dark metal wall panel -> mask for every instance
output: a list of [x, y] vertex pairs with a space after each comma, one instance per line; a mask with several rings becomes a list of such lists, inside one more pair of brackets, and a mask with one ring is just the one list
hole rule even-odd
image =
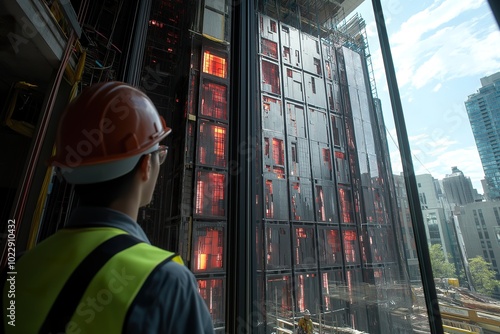
[[334, 155], [335, 168], [336, 178], [336, 182], [339, 184], [350, 184], [349, 164], [346, 153], [339, 150], [335, 150]]
[[194, 197], [195, 205], [194, 216], [199, 217], [204, 217], [208, 218], [213, 217], [224, 218], [226, 217], [227, 203], [227, 186], [226, 188], [227, 177], [226, 173], [217, 172], [209, 170], [197, 169], [196, 174], [195, 193]]
[[204, 79], [201, 86], [201, 101], [199, 111], [199, 115], [203, 117], [212, 119], [221, 122], [228, 122], [227, 104], [228, 106], [228, 90], [225, 84], [212, 81], [213, 80]]
[[281, 50], [282, 60], [283, 64], [286, 64], [291, 66], [300, 68], [302, 63], [302, 59], [300, 49], [300, 35], [299, 30], [293, 27], [284, 24], [280, 24], [281, 28], [280, 32], [281, 36], [281, 44], [282, 46]]
[[288, 220], [290, 213], [289, 214], [288, 195], [287, 184], [286, 180], [277, 178], [274, 173], [270, 172], [265, 172], [263, 177], [264, 193], [263, 203], [264, 209], [264, 217], [267, 219], [284, 220]]
[[352, 191], [350, 187], [343, 186], [339, 186], [338, 189], [339, 195], [340, 217], [340, 223], [347, 224], [355, 224], [354, 215], [354, 201], [352, 197]]
[[327, 105], [326, 95], [325, 90], [325, 83], [323, 78], [304, 72], [303, 74], [304, 78], [304, 82], [306, 98], [309, 105], [313, 105], [322, 108], [326, 109]]
[[310, 161], [309, 144], [307, 139], [288, 136], [287, 146], [288, 150], [288, 161], [289, 175], [291, 176], [307, 178], [311, 178], [311, 168]]
[[332, 133], [332, 137], [333, 143], [334, 146], [342, 151], [345, 151], [345, 133], [344, 122], [342, 116], [333, 114], [330, 117]]
[[324, 323], [340, 327], [343, 327], [347, 325], [347, 317], [346, 308], [347, 304], [346, 302], [347, 288], [344, 279], [343, 272], [340, 268], [335, 270], [321, 270], [320, 274], [321, 276], [322, 293], [324, 304]]
[[198, 286], [200, 294], [202, 298], [209, 307], [211, 316], [213, 321], [214, 327], [219, 327], [225, 325], [225, 305], [226, 277], [215, 277], [213, 278], [198, 278]]
[[292, 262], [291, 242], [290, 235], [290, 228], [289, 224], [265, 223], [266, 257], [266, 270], [291, 270]]
[[320, 311], [319, 306], [319, 300], [321, 300], [319, 283], [320, 278], [316, 271], [312, 272], [304, 272], [296, 273], [295, 275], [296, 303], [296, 307], [297, 311], [302, 312], [306, 309], [308, 309], [313, 317]]
[[343, 267], [343, 256], [341, 244], [341, 234], [338, 228], [332, 227], [326, 227], [318, 226], [318, 237], [319, 259], [320, 267]]
[[273, 97], [264, 95], [262, 98], [262, 128], [265, 130], [275, 131], [284, 134], [284, 118], [281, 99]]
[[293, 100], [300, 102], [304, 102], [304, 91], [305, 89], [301, 71], [287, 66], [283, 66], [283, 82], [284, 90], [283, 88], [285, 98]]
[[227, 125], [211, 122], [201, 119], [199, 121], [197, 147], [197, 164], [200, 165], [225, 169], [227, 168], [228, 140], [228, 129]]
[[333, 168], [331, 147], [327, 144], [320, 142], [310, 141], [311, 153], [311, 166], [313, 174], [313, 179], [326, 180], [333, 181]]
[[348, 229], [346, 228], [342, 230], [342, 238], [344, 250], [344, 258], [346, 265], [353, 265], [360, 264], [360, 256], [358, 235], [357, 230], [353, 229]]
[[267, 131], [263, 131], [262, 151], [263, 155], [263, 170], [266, 171], [276, 172], [277, 175], [284, 174], [281, 176], [285, 177], [284, 176], [286, 165], [285, 138], [283, 134]]
[[321, 52], [320, 42], [318, 38], [302, 33], [301, 36], [301, 43], [303, 62], [303, 70], [314, 75], [319, 77], [323, 77], [322, 61]]
[[313, 221], [314, 217], [312, 185], [310, 180], [290, 177], [290, 205], [291, 215], [290, 219], [296, 221]]
[[328, 115], [325, 110], [311, 107], [308, 107], [308, 119], [309, 135], [311, 140], [320, 142], [325, 143], [330, 143], [329, 132], [329, 122]]
[[281, 94], [280, 75], [280, 71], [279, 66], [277, 63], [267, 60], [263, 59], [260, 64], [261, 72], [261, 91], [272, 94], [279, 95]]
[[363, 236], [365, 240], [363, 247], [369, 248], [369, 252], [365, 252], [368, 258], [364, 262], [370, 264], [395, 263], [397, 258], [396, 258], [394, 238], [392, 230], [389, 226], [380, 226], [367, 226], [363, 227]]
[[315, 204], [316, 222], [338, 223], [337, 207], [336, 202], [336, 188], [333, 182], [315, 180], [314, 189], [316, 205]]
[[317, 268], [317, 259], [316, 250], [317, 244], [315, 227], [312, 225], [305, 225], [293, 224], [292, 227], [293, 253], [294, 258], [293, 259], [294, 265], [296, 269], [301, 268]]
[[278, 21], [274, 19], [267, 16], [261, 15], [259, 17], [259, 30], [261, 38], [263, 38], [276, 42], [278, 42], [279, 36], [279, 27]]
[[279, 54], [278, 43], [277, 41], [273, 41], [265, 38], [261, 38], [260, 49], [259, 53], [263, 56], [268, 57], [279, 61]]
[[341, 98], [340, 87], [337, 81], [327, 81], [326, 83], [327, 99], [328, 105], [328, 109], [332, 112], [339, 114], [341, 113]]
[[286, 129], [289, 136], [301, 137], [302, 138], [307, 138], [305, 109], [303, 105], [293, 103], [286, 100], [285, 104], [286, 122], [287, 127]]
[[339, 78], [338, 77], [337, 62], [335, 54], [335, 49], [333, 45], [329, 41], [323, 40], [321, 42], [323, 54], [322, 53], [324, 63], [325, 75], [326, 80], [338, 82]]
[[365, 211], [365, 218], [367, 220], [362, 223], [375, 223], [377, 219], [376, 206], [373, 190], [373, 188], [366, 187], [362, 187], [363, 199], [364, 199], [365, 207], [364, 205]]
[[[268, 316], [274, 316], [283, 319], [291, 319], [294, 313], [293, 300], [292, 292], [293, 292], [292, 278], [291, 274], [287, 274], [273, 275], [271, 274], [266, 276], [267, 289], [266, 290], [266, 308]], [[272, 319], [268, 322], [273, 322]]]

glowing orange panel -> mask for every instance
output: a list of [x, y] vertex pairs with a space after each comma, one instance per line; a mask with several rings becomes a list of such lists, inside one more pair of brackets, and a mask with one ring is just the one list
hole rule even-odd
[[226, 65], [226, 59], [224, 58], [210, 53], [210, 51], [204, 51], [203, 68], [203, 72], [222, 78], [226, 78], [227, 74]]

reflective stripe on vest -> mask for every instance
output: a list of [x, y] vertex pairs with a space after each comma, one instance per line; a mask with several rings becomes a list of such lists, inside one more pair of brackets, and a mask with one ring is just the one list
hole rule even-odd
[[[22, 256], [16, 267], [15, 327], [7, 324], [8, 318], [3, 322], [7, 333], [35, 333], [39, 331], [56, 299], [67, 280], [87, 255], [105, 241], [125, 232], [119, 229], [104, 227], [79, 229], [63, 229], [41, 243], [32, 251]], [[121, 333], [128, 310], [140, 289], [152, 271], [161, 263], [175, 254], [144, 243], [139, 243], [116, 254], [95, 274], [80, 301], [66, 328], [66, 333]], [[6, 283], [4, 287], [3, 300], [4, 312], [11, 299], [7, 295], [9, 287]], [[178, 255], [171, 259], [177, 263], [184, 264]]]

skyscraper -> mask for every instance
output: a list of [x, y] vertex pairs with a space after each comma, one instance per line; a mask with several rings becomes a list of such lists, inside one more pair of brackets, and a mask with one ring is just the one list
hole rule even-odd
[[464, 176], [463, 172], [454, 166], [451, 174], [447, 174], [445, 178], [442, 180], [444, 192], [449, 203], [452, 203], [456, 205], [464, 205], [475, 201], [475, 197], [471, 181], [469, 177]]
[[[67, 42], [68, 63], [61, 63], [60, 45], [49, 41], [67, 41], [62, 29], [71, 32], [70, 24], [60, 27], [53, 17], [62, 17], [57, 1], [33, 1], [53, 29], [40, 30], [31, 42], [41, 44], [18, 55], [13, 50], [9, 58], [13, 66], [0, 65], [6, 74], [19, 68], [15, 75], [4, 75], [5, 82], [50, 80], [39, 85], [40, 104], [55, 98], [55, 104], [42, 107], [33, 103], [34, 92], [16, 84], [18, 107], [13, 106], [9, 121], [30, 127], [10, 126], [1, 128], [1, 134], [23, 150], [9, 150], [8, 158], [16, 163], [15, 168], [3, 169], [2, 196], [6, 197], [2, 218], [14, 217], [18, 224], [17, 237], [19, 250], [28, 249], [61, 227], [78, 200], [70, 187], [51, 173], [44, 161], [51, 155], [57, 117], [68, 100], [85, 86], [101, 81], [122, 80], [142, 88], [151, 98], [173, 131], [167, 140], [170, 147], [169, 157], [163, 166], [151, 204], [140, 212], [138, 221], [154, 245], [179, 252], [197, 278], [200, 293], [208, 305], [218, 332], [235, 332], [241, 321], [232, 312], [252, 304], [252, 325], [263, 333], [292, 332], [299, 316], [307, 308], [320, 330], [336, 332], [353, 328], [372, 333], [411, 332], [411, 299], [402, 233], [395, 197], [381, 113], [375, 110], [366, 62], [364, 22], [359, 16], [338, 26], [362, 0], [324, 1], [255, 1], [250, 15], [254, 29], [247, 43], [232, 35], [242, 28], [241, 16], [234, 20], [236, 7], [251, 2], [218, 0], [152, 0], [135, 3], [123, 1], [70, 1], [79, 14], [79, 24], [83, 32], [78, 43]], [[26, 31], [23, 10], [17, 1], [1, 3], [14, 19], [15, 31]], [[237, 162], [251, 157], [255, 177], [245, 179]], [[14, 63], [35, 50], [43, 50], [36, 63]], [[247, 71], [252, 74], [247, 86], [239, 86], [236, 77]], [[27, 140], [34, 130], [48, 134], [40, 140]], [[237, 268], [248, 271], [250, 278], [246, 285]], [[54, 71], [71, 77], [49, 76], [48, 62]], [[249, 126], [248, 138], [239, 137], [238, 131]], [[244, 47], [248, 47], [249, 58], [240, 64]], [[244, 103], [238, 104], [241, 93], [249, 94]], [[30, 180], [19, 177], [23, 167]], [[406, 241], [411, 243], [412, 234], [406, 230]], [[46, 59], [47, 48], [55, 55]], [[8, 87], [0, 86], [6, 96]]]
[[481, 86], [477, 93], [470, 95], [465, 103], [472, 129], [483, 168], [485, 176], [486, 184], [488, 188], [486, 192], [491, 200], [500, 200], [500, 72], [481, 78]]

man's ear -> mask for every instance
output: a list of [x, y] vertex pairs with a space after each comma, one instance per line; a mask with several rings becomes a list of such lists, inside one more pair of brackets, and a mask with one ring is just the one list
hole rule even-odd
[[139, 167], [139, 172], [141, 179], [141, 180], [146, 181], [150, 178], [150, 174], [152, 166], [151, 154], [147, 154], [142, 157]]

